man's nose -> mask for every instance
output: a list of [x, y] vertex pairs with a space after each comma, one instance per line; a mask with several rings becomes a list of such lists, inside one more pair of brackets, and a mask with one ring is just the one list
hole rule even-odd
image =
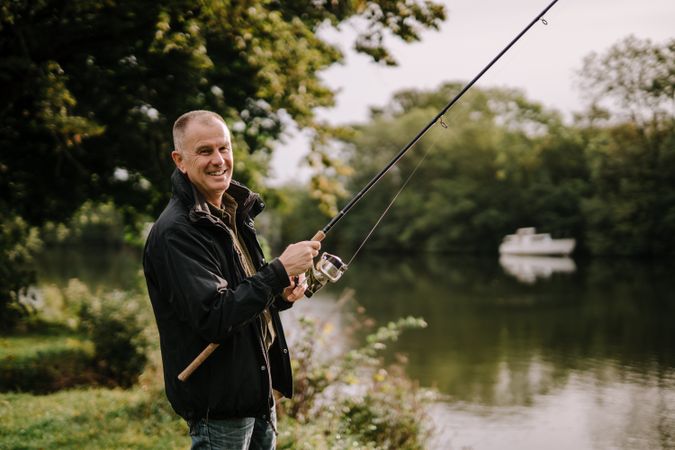
[[222, 155], [220, 151], [214, 151], [214, 156], [211, 161], [213, 165], [217, 165], [219, 166], [224, 164], [225, 160], [224, 156]]

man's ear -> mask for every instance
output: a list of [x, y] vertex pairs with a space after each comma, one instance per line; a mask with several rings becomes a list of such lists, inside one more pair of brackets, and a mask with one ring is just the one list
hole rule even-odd
[[183, 153], [177, 150], [173, 150], [171, 154], [171, 156], [175, 164], [179, 171], [183, 172], [181, 173], [186, 173], [186, 170], [183, 165]]

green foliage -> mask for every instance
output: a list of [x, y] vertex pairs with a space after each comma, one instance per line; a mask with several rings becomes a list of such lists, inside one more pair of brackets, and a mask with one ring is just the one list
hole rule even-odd
[[[92, 293], [88, 287], [76, 279], [71, 279], [66, 288], [59, 291], [53, 286], [45, 289], [35, 310], [37, 319], [32, 321], [25, 331], [0, 340], [0, 366], [2, 370], [0, 390], [17, 390], [43, 393], [81, 385], [99, 385], [129, 387], [137, 382], [148, 361], [150, 342], [148, 312], [145, 298], [131, 292], [113, 291], [109, 293]], [[53, 322], [46, 322], [42, 319], [48, 319]]]
[[131, 390], [92, 388], [84, 390], [67, 390], [50, 395], [36, 396], [25, 394], [7, 394], [0, 396], [0, 448], [44, 449], [49, 448], [111, 449], [181, 449], [189, 446], [187, 427], [184, 421], [171, 412], [162, 390], [154, 388], [148, 389], [136, 388]]
[[584, 58], [583, 66], [579, 73], [579, 84], [586, 97], [596, 111], [605, 108], [609, 116], [616, 115], [622, 120], [627, 120], [634, 123], [642, 130], [654, 131], [672, 126], [673, 116], [672, 103], [675, 96], [675, 39], [671, 38], [662, 44], [656, 44], [648, 39], [640, 39], [631, 35], [614, 44], [602, 54], [594, 52]]
[[[447, 129], [436, 125], [368, 194], [334, 232], [343, 244], [355, 247], [365, 236], [409, 174], [423, 158], [423, 164], [368, 244], [370, 248], [405, 251], [495, 252], [501, 237], [521, 226], [533, 226], [559, 237], [576, 237], [577, 251], [598, 254], [653, 255], [675, 255], [675, 124], [672, 108], [675, 66], [675, 45], [671, 40], [660, 45], [630, 37], [615, 45], [602, 55], [592, 54], [585, 60], [580, 83], [592, 105], [573, 125], [564, 125], [558, 112], [548, 110], [511, 89], [473, 89], [447, 114]], [[357, 168], [347, 185], [355, 194], [429, 121], [462, 86], [451, 82], [434, 91], [400, 91], [385, 108], [372, 111], [370, 123], [359, 126], [355, 135], [344, 138], [342, 150], [350, 166]]]
[[49, 221], [42, 229], [42, 236], [44, 243], [52, 245], [56, 244], [63, 245], [98, 245], [119, 246], [123, 244], [124, 234], [124, 223], [121, 212], [111, 202], [96, 204], [88, 200], [76, 211], [66, 224], [56, 224]]
[[78, 336], [66, 335], [33, 334], [25, 336], [10, 337], [0, 339], [0, 345], [2, 356], [0, 360], [0, 391], [18, 391], [44, 394], [76, 386], [96, 384], [100, 378], [94, 370], [94, 356], [93, 347], [90, 342], [82, 341]]
[[11, 331], [18, 325], [20, 320], [28, 315], [31, 310], [31, 304], [35, 299], [35, 292], [29, 289], [30, 285], [35, 282], [35, 273], [33, 265], [33, 258], [41, 243], [36, 229], [31, 227], [21, 218], [15, 215], [3, 215], [0, 219], [0, 330], [7, 332]]
[[60, 223], [49, 221], [40, 228], [40, 237], [46, 246], [96, 246], [121, 247], [126, 244], [131, 247], [142, 248], [147, 232], [146, 228], [150, 222], [149, 217], [139, 213], [132, 208], [116, 206], [112, 201], [101, 203], [86, 200], [66, 222]]
[[[139, 245], [139, 215], [156, 216], [170, 196], [169, 176], [174, 166], [170, 158], [172, 122], [189, 109], [209, 109], [219, 112], [231, 127], [234, 142], [236, 179], [264, 193], [263, 181], [275, 142], [291, 122], [316, 131], [317, 143], [338, 132], [314, 119], [315, 108], [332, 106], [335, 94], [320, 80], [319, 72], [344, 59], [338, 47], [321, 39], [318, 29], [358, 18], [365, 26], [356, 39], [355, 49], [389, 65], [395, 62], [382, 43], [385, 33], [409, 42], [418, 39], [423, 28], [437, 28], [446, 15], [442, 5], [426, 0], [307, 2], [191, 0], [164, 0], [155, 2], [84, 0], [71, 1], [43, 0], [30, 2], [8, 1], [0, 9], [0, 77], [3, 101], [0, 116], [0, 213], [9, 222], [17, 215], [31, 225], [66, 222], [82, 206], [117, 204], [127, 229], [125, 240]], [[2, 304], [18, 305], [3, 294], [26, 288], [30, 279], [12, 274], [12, 284], [1, 283]], [[334, 204], [338, 189], [328, 181], [315, 183], [315, 196], [324, 195], [323, 204]], [[313, 166], [319, 174], [330, 165], [343, 172], [336, 161], [321, 156]], [[15, 320], [2, 311], [1, 321]], [[314, 153], [322, 152], [318, 143]]]
[[[369, 243], [370, 248], [406, 250], [493, 252], [502, 236], [525, 224], [540, 226], [557, 235], [575, 234], [581, 225], [575, 196], [587, 189], [587, 174], [580, 140], [564, 128], [558, 114], [528, 100], [518, 91], [503, 89], [472, 89], [445, 120], [449, 128], [435, 126], [368, 195], [368, 200], [359, 205], [341, 224], [340, 239], [346, 243], [358, 242], [375, 222], [397, 190], [424, 157], [423, 163]], [[352, 166], [360, 168], [349, 184], [353, 192], [360, 188], [396, 154], [429, 120], [461, 86], [451, 82], [434, 91], [404, 91], [397, 93], [385, 110], [373, 111], [371, 122], [358, 128], [358, 133], [343, 146]]]
[[[404, 330], [427, 326], [423, 320], [410, 317], [385, 325], [366, 337], [365, 345], [340, 355], [333, 355], [327, 358], [323, 354], [330, 340], [329, 332], [331, 328], [328, 321], [318, 323], [306, 317], [300, 320], [300, 337], [294, 345], [294, 365], [295, 393], [293, 399], [282, 401], [279, 406], [281, 417], [279, 448], [385, 449], [389, 448], [412, 449], [422, 448], [427, 429], [423, 428], [425, 395], [413, 384], [397, 366], [385, 366], [380, 354], [389, 342], [396, 341]], [[355, 321], [356, 327], [342, 331], [349, 336], [369, 321], [359, 316]]]
[[[328, 361], [322, 349], [329, 345], [331, 322], [318, 323], [306, 318], [298, 331], [298, 360], [294, 357], [298, 396], [292, 400], [282, 400], [279, 405], [279, 448], [294, 449], [384, 449], [389, 448], [420, 449], [428, 431], [424, 426], [424, 406], [429, 397], [407, 378], [399, 366], [386, 366], [380, 356], [387, 343], [397, 339], [403, 330], [425, 326], [420, 319], [408, 318], [393, 322], [371, 333], [364, 346]], [[85, 448], [180, 448], [190, 444], [186, 425], [171, 409], [161, 388], [161, 373], [154, 373], [157, 367], [148, 367], [142, 379], [143, 386], [125, 390], [95, 388], [83, 390], [72, 389], [38, 396], [23, 394], [0, 394], [0, 448], [19, 448], [80, 447]], [[50, 388], [38, 392], [48, 393], [69, 375], [80, 375], [80, 380], [60, 387], [76, 386], [88, 376], [100, 377], [98, 348], [64, 328], [56, 328], [53, 334], [46, 333], [0, 340], [0, 363], [3, 377], [15, 375], [14, 380], [20, 379], [13, 367], [19, 366], [19, 360], [32, 361], [35, 376], [22, 367], [22, 373], [28, 373], [36, 386], [53, 381]], [[94, 306], [82, 314], [82, 330], [98, 325], [110, 333], [112, 328], [102, 320], [88, 317], [95, 315], [102, 316], [100, 301], [94, 298]], [[67, 303], [92, 302], [90, 293], [75, 282], [67, 290]], [[370, 329], [370, 320], [359, 315], [346, 333]], [[120, 303], [121, 298], [97, 296], [119, 308], [133, 303], [133, 299]], [[128, 321], [146, 314], [142, 311], [126, 314], [134, 308], [117, 315]], [[44, 367], [54, 364], [54, 378], [46, 381]], [[95, 382], [112, 384], [97, 377]]]
[[115, 386], [129, 387], [136, 383], [148, 360], [147, 353], [149, 345], [148, 339], [144, 332], [147, 318], [143, 314], [140, 307], [140, 300], [137, 296], [121, 291], [115, 291], [100, 297], [95, 297], [82, 304], [79, 316], [80, 320], [80, 327], [90, 338], [95, 348], [96, 369], [106, 383]]
[[418, 39], [423, 28], [437, 28], [446, 15], [442, 5], [423, 0], [310, 2], [166, 0], [155, 2], [80, 0], [73, 2], [45, 0], [34, 2], [11, 1], [3, 5], [0, 15], [0, 47], [3, 57], [0, 67], [4, 103], [0, 115], [0, 147], [7, 150], [0, 159], [0, 211], [13, 210], [32, 224], [66, 220], [85, 200], [105, 201], [112, 198], [117, 205], [155, 214], [166, 202], [170, 169], [171, 127], [173, 120], [188, 109], [212, 109], [222, 114], [231, 126], [236, 149], [236, 177], [259, 191], [275, 139], [281, 135], [285, 125], [281, 118], [289, 118], [301, 127], [322, 128], [314, 119], [314, 109], [333, 105], [334, 96], [317, 75], [320, 71], [342, 60], [340, 49], [319, 38], [318, 29], [358, 18], [364, 26], [356, 39], [356, 49], [386, 64], [394, 63], [381, 38], [387, 33], [409, 42]]
[[583, 87], [596, 106], [594, 112], [602, 105], [618, 105], [616, 110], [608, 110], [606, 116], [609, 120], [601, 121], [589, 114], [588, 121], [582, 129], [586, 145], [586, 156], [593, 183], [593, 194], [583, 199], [583, 212], [588, 222], [586, 237], [590, 251], [599, 254], [647, 255], [671, 255], [675, 253], [675, 192], [672, 181], [675, 177], [675, 116], [672, 108], [675, 92], [675, 39], [660, 45], [630, 36], [614, 45], [602, 55], [593, 54], [586, 58], [581, 73]]
[[275, 210], [275, 214], [279, 219], [281, 232], [278, 241], [284, 243], [295, 242], [311, 238], [316, 232], [324, 226], [327, 219], [322, 213], [317, 201], [313, 200], [305, 188], [289, 185], [279, 190], [279, 196], [281, 199], [281, 206]]

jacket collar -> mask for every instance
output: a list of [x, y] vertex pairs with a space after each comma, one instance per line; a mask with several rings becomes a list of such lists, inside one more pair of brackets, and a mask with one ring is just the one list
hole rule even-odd
[[[179, 199], [189, 211], [190, 220], [197, 220], [201, 217], [212, 216], [207, 203], [203, 196], [189, 180], [185, 174], [175, 169], [171, 177], [173, 195]], [[258, 194], [250, 190], [242, 184], [232, 179], [227, 193], [237, 201], [237, 216], [244, 216], [248, 215], [251, 219], [258, 215], [264, 208], [264, 203]]]

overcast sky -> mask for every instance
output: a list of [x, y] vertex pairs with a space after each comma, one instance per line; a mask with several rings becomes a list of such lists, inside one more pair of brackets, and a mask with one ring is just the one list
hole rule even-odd
[[[322, 74], [327, 84], [338, 91], [336, 108], [319, 111], [319, 117], [336, 124], [361, 122], [367, 120], [369, 107], [385, 105], [395, 91], [408, 88], [432, 89], [447, 81], [469, 81], [538, 14], [549, 4], [551, 0], [446, 0], [447, 18], [438, 32], [424, 31], [421, 43], [407, 44], [391, 39], [387, 44], [399, 62], [397, 67], [385, 67], [374, 64], [367, 57], [356, 54], [350, 49], [355, 29], [347, 23], [340, 31], [323, 32], [323, 36], [340, 47], [346, 55], [346, 64], [331, 68]], [[566, 114], [583, 109], [584, 102], [575, 86], [575, 73], [581, 66], [583, 57], [592, 52], [602, 52], [619, 40], [631, 34], [660, 43], [675, 36], [675, 0], [559, 0], [545, 16], [548, 25], [538, 23], [478, 82], [477, 86], [517, 87], [523, 90], [529, 98], [559, 110]], [[285, 143], [278, 146], [273, 157], [271, 183], [278, 184], [293, 179], [306, 180], [309, 171], [302, 169], [300, 160], [307, 152], [307, 141], [295, 132]]]

